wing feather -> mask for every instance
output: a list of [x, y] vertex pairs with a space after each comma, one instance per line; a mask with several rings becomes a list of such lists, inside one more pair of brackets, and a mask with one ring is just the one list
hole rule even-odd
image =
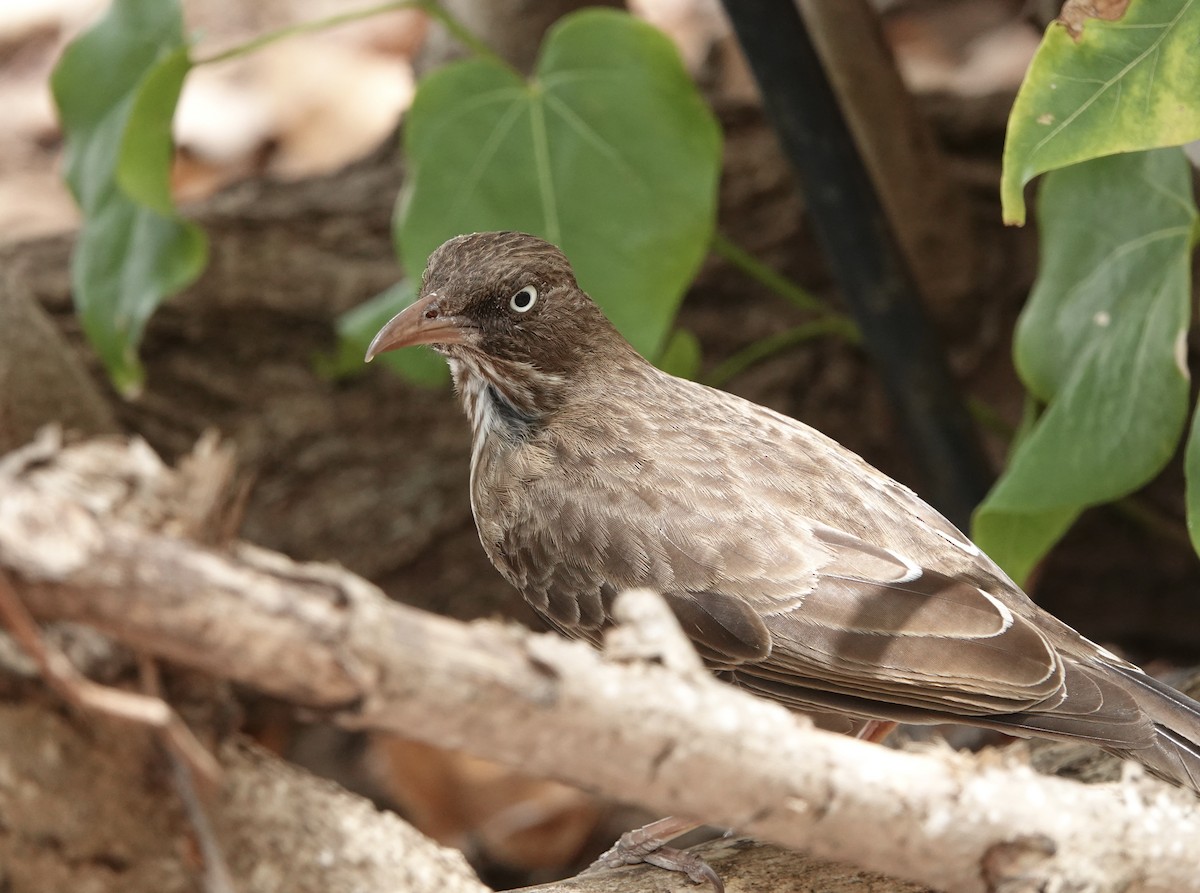
[[[484, 544], [497, 567], [560, 629], [595, 640], [608, 612], [605, 594], [643, 585], [662, 591], [706, 660], [747, 687], [793, 705], [842, 710], [868, 717], [937, 721], [954, 716], [1053, 735], [1077, 728], [1101, 740], [1096, 718], [1106, 711], [1129, 716], [1128, 729], [1111, 733], [1123, 747], [1146, 732], [1130, 697], [1082, 664], [1096, 646], [1053, 625], [966, 537], [916, 496], [815, 430], [729, 395], [673, 380], [650, 369], [645, 382], [649, 409], [690, 401], [686, 426], [673, 415], [639, 414], [633, 431], [626, 406], [604, 411], [606, 395], [588, 394], [585, 412], [558, 418], [545, 443], [534, 442], [482, 471], [473, 486]], [[716, 447], [704, 439], [706, 418], [720, 423], [733, 415], [739, 424], [720, 426], [724, 440]], [[617, 445], [592, 455], [588, 445]]]

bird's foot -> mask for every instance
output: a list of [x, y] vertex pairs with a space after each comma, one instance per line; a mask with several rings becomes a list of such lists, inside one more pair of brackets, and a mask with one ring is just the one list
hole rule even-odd
[[697, 827], [697, 823], [674, 817], [668, 817], [623, 834], [612, 847], [600, 856], [583, 873], [587, 873], [634, 864], [645, 863], [661, 868], [682, 873], [694, 884], [710, 883], [716, 893], [724, 893], [724, 885], [719, 875], [699, 857], [692, 853], [664, 845], [669, 841]]

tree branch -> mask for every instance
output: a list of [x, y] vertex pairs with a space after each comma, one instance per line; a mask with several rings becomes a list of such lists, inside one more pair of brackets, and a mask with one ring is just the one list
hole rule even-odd
[[[367, 582], [333, 566], [300, 565], [242, 543], [221, 551], [202, 547], [150, 525], [130, 509], [137, 493], [171, 493], [196, 481], [153, 462], [143, 447], [108, 440], [69, 447], [33, 462], [0, 462], [0, 559], [29, 608], [39, 617], [87, 622], [128, 644], [308, 706], [327, 709], [348, 727], [386, 730], [516, 765], [665, 813], [690, 815], [825, 858], [853, 863], [949, 891], [1062, 888], [1096, 891], [1200, 891], [1194, 858], [1200, 814], [1192, 797], [1147, 778], [1114, 786], [1087, 786], [1047, 777], [992, 755], [899, 752], [814, 730], [800, 717], [695, 672], [648, 661], [616, 662], [579, 643], [489, 622], [465, 625], [389, 602]], [[86, 480], [88, 473], [124, 481], [121, 489]]]

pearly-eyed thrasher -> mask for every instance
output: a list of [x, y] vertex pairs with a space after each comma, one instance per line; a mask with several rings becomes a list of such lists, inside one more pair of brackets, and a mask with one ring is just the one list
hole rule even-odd
[[446, 357], [473, 430], [470, 495], [482, 545], [495, 566], [551, 624], [568, 635], [597, 640], [615, 593], [644, 586], [662, 592], [709, 666], [747, 690], [791, 706], [884, 721], [969, 724], [1021, 735], [1085, 740], [1200, 791], [1200, 705], [1093, 643], [1035, 605], [981, 550], [920, 498], [837, 443], [797, 421], [730, 394], [671, 376], [642, 358], [579, 287], [567, 259], [555, 246], [527, 234], [504, 232], [461, 236], [444, 243], [429, 259], [418, 300], [382, 327], [366, 355], [426, 343]]

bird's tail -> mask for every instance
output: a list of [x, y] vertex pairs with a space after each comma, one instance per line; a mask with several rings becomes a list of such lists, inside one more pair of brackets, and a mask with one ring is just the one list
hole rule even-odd
[[1153, 723], [1157, 734], [1152, 745], [1124, 754], [1140, 762], [1155, 774], [1200, 794], [1200, 703], [1154, 678], [1133, 669], [1117, 666], [1113, 668], [1128, 682], [1126, 688]]
[[1153, 774], [1200, 794], [1200, 747], [1167, 727], [1156, 726], [1157, 738], [1152, 746], [1120, 754], [1140, 762]]

